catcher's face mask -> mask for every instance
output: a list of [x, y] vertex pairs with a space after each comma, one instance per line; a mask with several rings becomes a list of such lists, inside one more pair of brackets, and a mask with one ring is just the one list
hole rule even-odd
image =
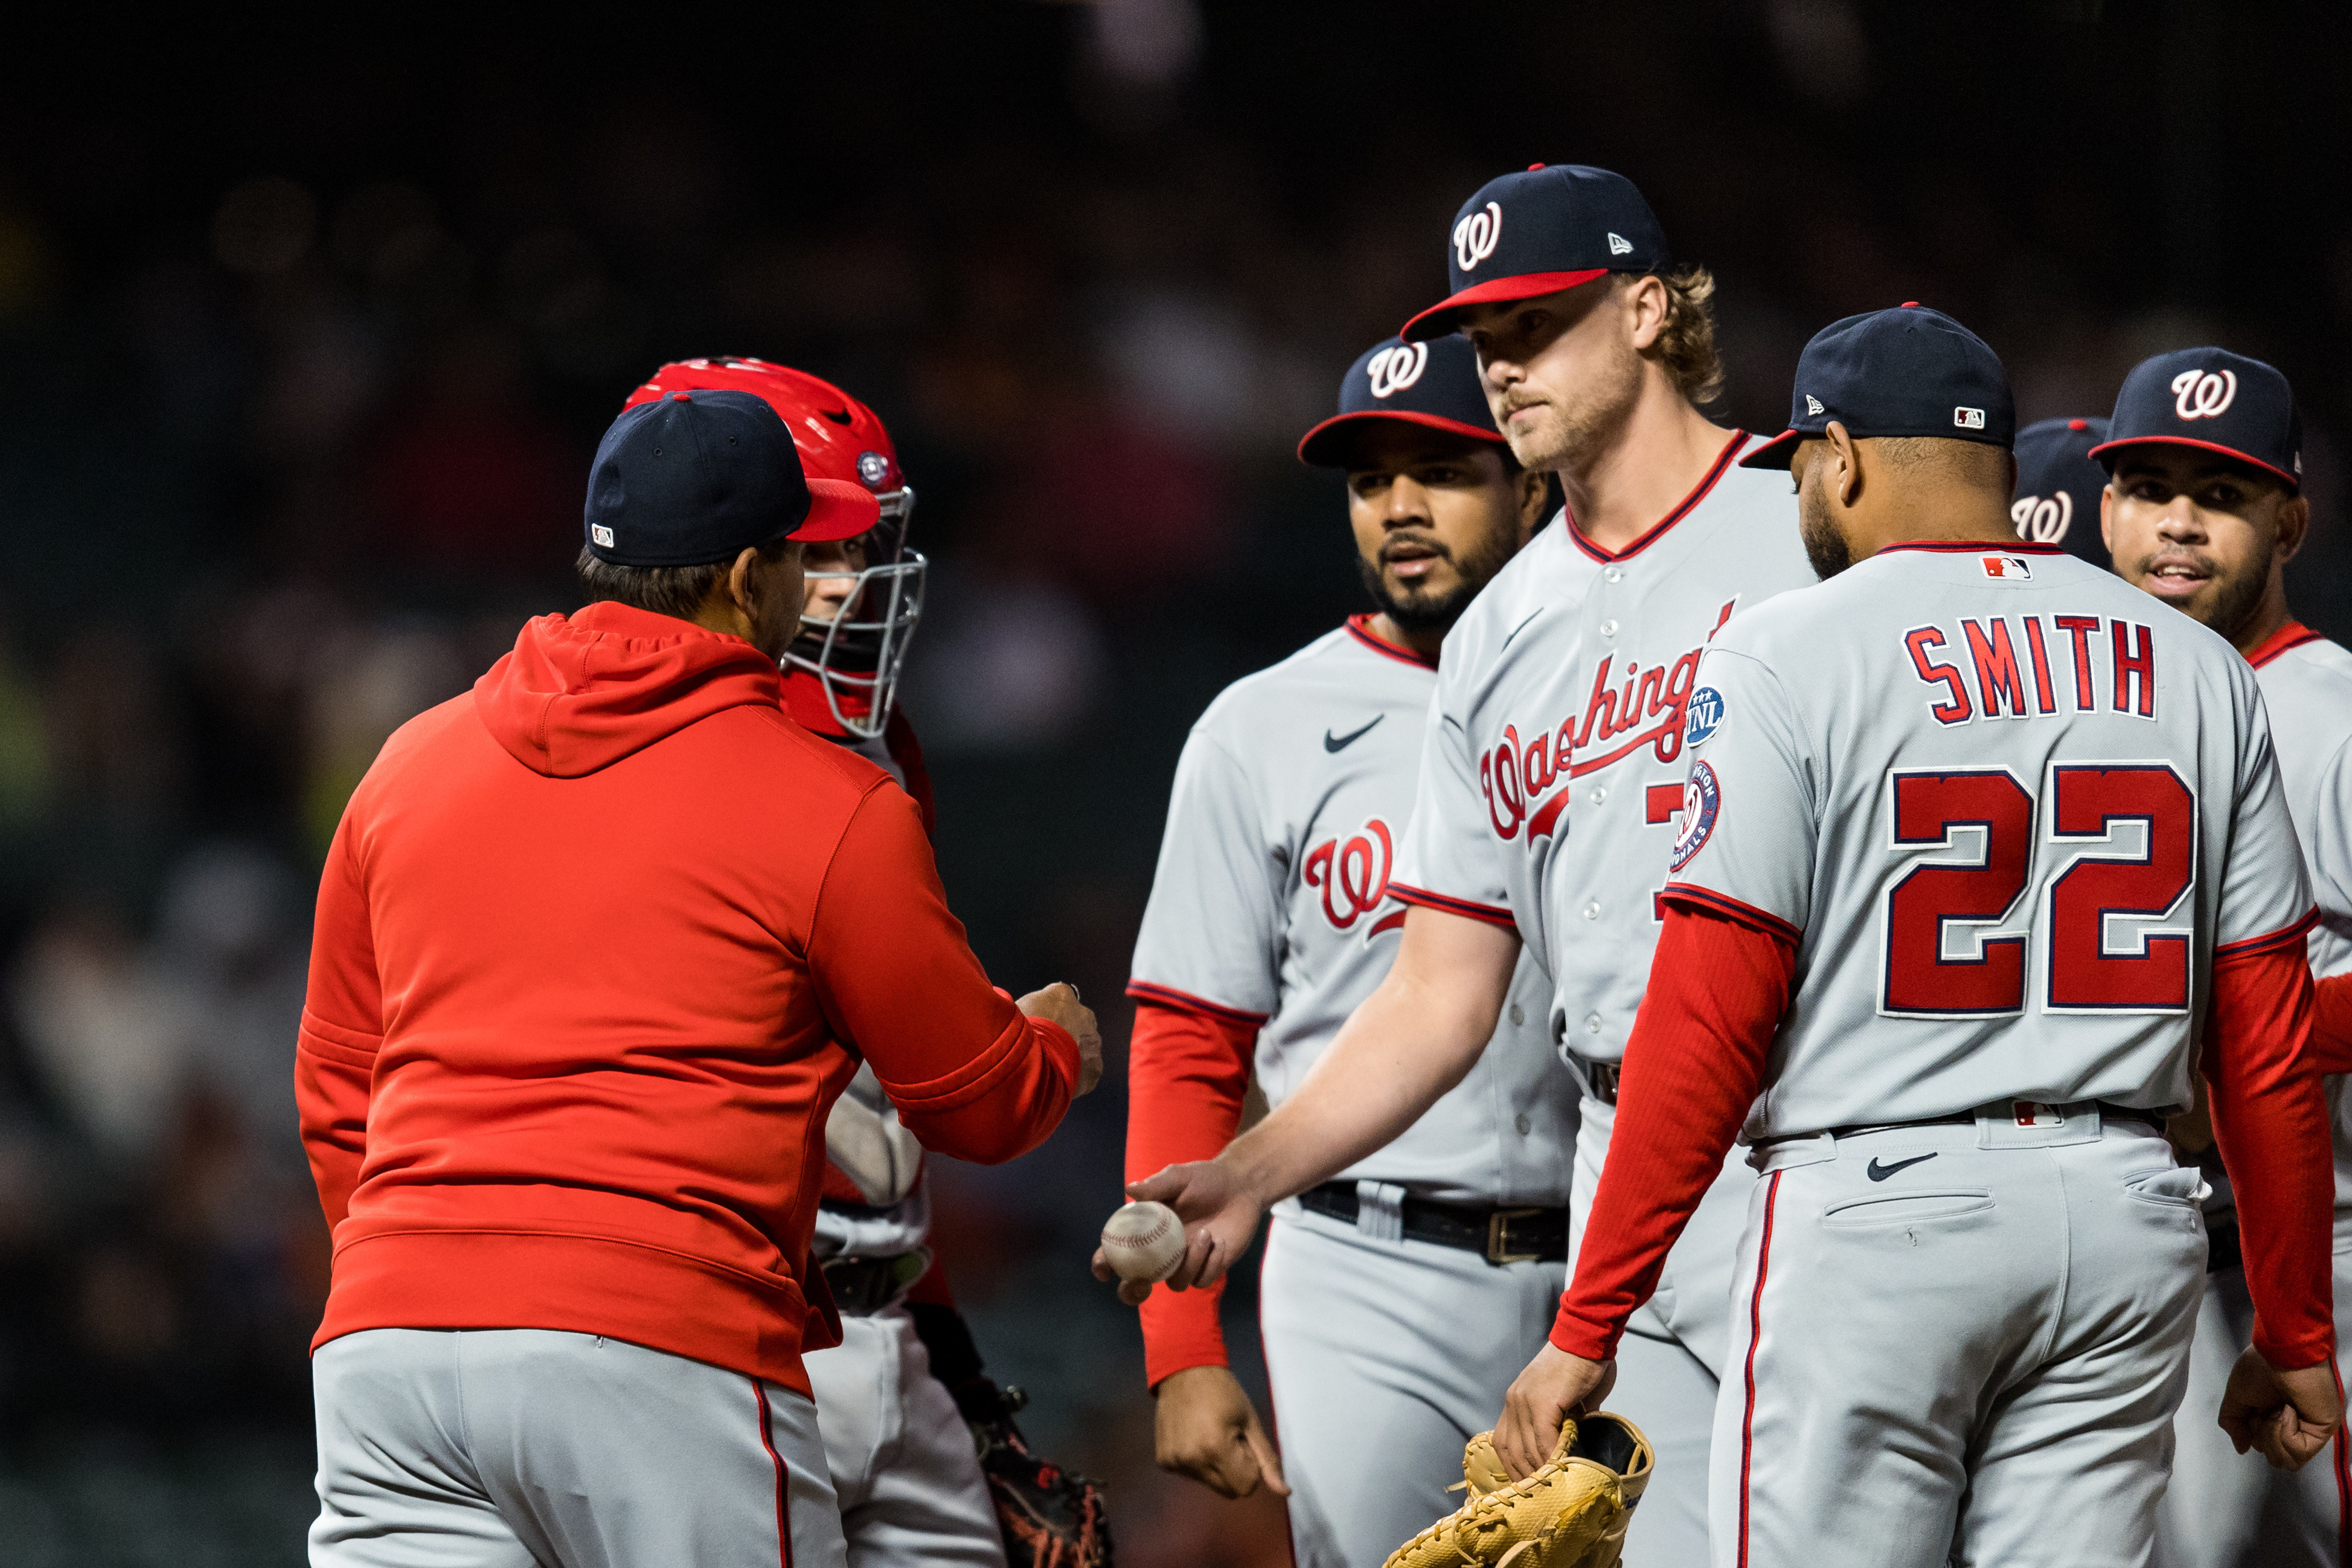
[[844, 553], [840, 567], [807, 570], [809, 592], [800, 632], [782, 663], [816, 675], [835, 721], [848, 734], [865, 740], [878, 739], [886, 730], [907, 653], [921, 614], [928, 560], [904, 544], [916, 497], [912, 486], [880, 494], [881, 522]]

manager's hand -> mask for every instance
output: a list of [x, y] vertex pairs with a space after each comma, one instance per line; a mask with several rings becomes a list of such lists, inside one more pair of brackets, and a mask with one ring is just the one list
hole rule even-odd
[[1097, 1085], [1103, 1072], [1102, 1044], [1095, 1013], [1082, 1003], [1076, 987], [1057, 982], [1018, 998], [1016, 1005], [1024, 1015], [1042, 1018], [1062, 1028], [1076, 1043], [1080, 1056], [1080, 1073], [1074, 1098], [1089, 1093]]

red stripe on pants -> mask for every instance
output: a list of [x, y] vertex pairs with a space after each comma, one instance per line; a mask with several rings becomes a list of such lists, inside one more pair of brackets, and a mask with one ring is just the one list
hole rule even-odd
[[1738, 1564], [1743, 1568], [1748, 1563], [1749, 1483], [1753, 1442], [1752, 1430], [1756, 1399], [1755, 1364], [1758, 1341], [1760, 1337], [1760, 1304], [1769, 1268], [1769, 1259], [1778, 1188], [1782, 1173], [1775, 1170], [1768, 1186], [1765, 1216], [1759, 1242], [1758, 1276], [1751, 1298], [1750, 1343], [1745, 1361], [1745, 1396], [1740, 1484]]
[[781, 1568], [792, 1568], [788, 1490], [788, 1468], [773, 1441], [771, 1427], [771, 1410], [763, 1384], [755, 1376], [752, 1381], [757, 1402], [761, 1441], [774, 1466], [776, 1508]]
[[[2338, 1502], [2338, 1542], [2339, 1564], [2352, 1568], [2352, 1453], [2347, 1452], [2347, 1432], [2340, 1423], [2332, 1443], [2335, 1476]], [[2341, 1406], [2344, 1392], [2344, 1386], [2337, 1364], [2331, 1354], [2329, 1365]]]

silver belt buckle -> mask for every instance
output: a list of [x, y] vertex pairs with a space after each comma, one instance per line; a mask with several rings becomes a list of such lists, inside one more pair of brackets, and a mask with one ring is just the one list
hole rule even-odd
[[1534, 1218], [1546, 1212], [1538, 1207], [1496, 1209], [1488, 1218], [1485, 1260], [1491, 1264], [1499, 1265], [1521, 1261], [1538, 1261], [1541, 1257], [1540, 1247], [1534, 1250], [1510, 1251], [1509, 1228], [1512, 1220]]

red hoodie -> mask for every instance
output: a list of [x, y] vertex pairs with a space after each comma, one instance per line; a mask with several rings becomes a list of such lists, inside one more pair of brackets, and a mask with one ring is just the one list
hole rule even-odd
[[808, 1390], [800, 1354], [838, 1341], [808, 1256], [829, 1104], [866, 1058], [926, 1147], [982, 1163], [1012, 1159], [1044, 1140], [1067, 1107], [1077, 1068], [1075, 1042], [992, 989], [946, 905], [915, 803], [872, 764], [800, 728], [780, 710], [778, 670], [744, 641], [608, 602], [533, 621], [471, 693], [425, 712], [391, 737], [345, 810], [322, 879], [296, 1072], [303, 1134], [336, 1248], [332, 1286], [317, 1343], [374, 1327], [535, 1327], [605, 1334]]

